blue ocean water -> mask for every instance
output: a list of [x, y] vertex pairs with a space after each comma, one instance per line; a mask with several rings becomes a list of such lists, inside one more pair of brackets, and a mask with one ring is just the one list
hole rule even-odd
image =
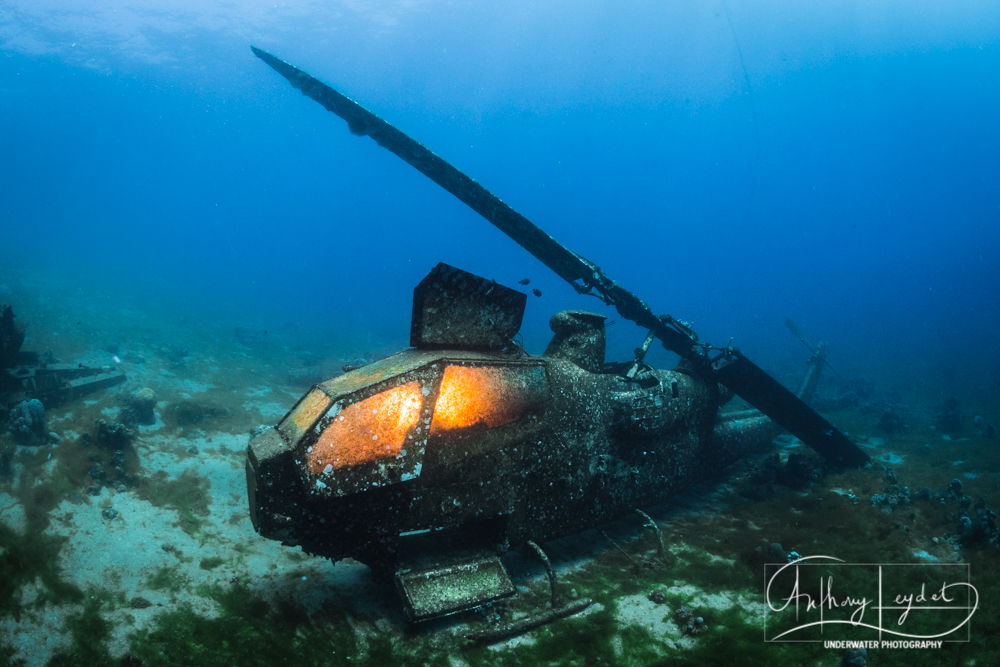
[[[888, 0], [798, 3], [785, 0], [475, 2], [152, 1], [143, 3], [42, 0], [1, 0], [0, 5], [0, 284], [29, 329], [29, 347], [69, 357], [138, 336], [140, 318], [146, 347], [181, 345], [192, 355], [233, 342], [235, 328], [279, 337], [281, 351], [249, 356], [247, 365], [302, 366], [315, 360], [381, 356], [408, 346], [413, 287], [441, 260], [514, 288], [526, 277], [542, 296], [530, 295], [522, 331], [528, 352], [541, 353], [550, 337], [549, 316], [562, 309], [590, 309], [610, 316], [608, 359], [628, 359], [645, 334], [596, 300], [583, 296], [447, 192], [299, 92], [251, 53], [250, 44], [263, 48], [333, 86], [436, 152], [661, 312], [691, 322], [704, 341], [738, 346], [785, 383], [795, 384], [808, 354], [783, 326], [790, 317], [814, 340], [829, 340], [831, 365], [848, 378], [863, 378], [883, 391], [925, 386], [926, 409], [955, 393], [974, 414], [996, 414], [1000, 368], [1000, 4], [987, 0], [892, 2]], [[60, 350], [76, 318], [100, 320], [98, 329]], [[652, 362], [670, 366], [675, 358], [654, 348]], [[160, 339], [149, 322], [169, 322]]]
[[[211, 310], [218, 305], [256, 312], [262, 320], [365, 329], [389, 344], [406, 341], [409, 290], [438, 260], [510, 284], [529, 276], [544, 294], [530, 303], [525, 333], [531, 349], [545, 345], [548, 315], [564, 307], [597, 308], [431, 182], [296, 92], [250, 53], [252, 42], [333, 85], [424, 143], [663, 312], [694, 322], [702, 337], [720, 345], [729, 340], [766, 360], [795, 344], [782, 329], [785, 316], [833, 343], [844, 364], [866, 354], [946, 355], [979, 368], [996, 364], [998, 253], [998, 15], [992, 3], [862, 3], [801, 8], [789, 3], [508, 3], [444, 4], [198, 3], [149, 6], [11, 2], [2, 19], [2, 262], [140, 289], [150, 299], [169, 297]], [[620, 325], [616, 350], [628, 354], [638, 333]]]

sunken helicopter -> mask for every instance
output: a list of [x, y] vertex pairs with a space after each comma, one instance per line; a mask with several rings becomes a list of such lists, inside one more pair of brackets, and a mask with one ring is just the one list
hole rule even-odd
[[[521, 324], [526, 294], [441, 263], [414, 290], [410, 349], [313, 386], [275, 426], [250, 439], [246, 469], [251, 520], [261, 535], [336, 561], [349, 557], [370, 566], [377, 578], [394, 582], [411, 620], [420, 621], [475, 607], [515, 592], [499, 556], [530, 543], [545, 561], [553, 583], [553, 608], [557, 599], [554, 575], [537, 543], [578, 532], [666, 500], [772, 440], [784, 428], [836, 466], [861, 466], [869, 457], [808, 404], [824, 361], [824, 347], [815, 350], [798, 393], [792, 393], [732, 346], [718, 347], [702, 342], [690, 327], [669, 315], [656, 315], [643, 300], [608, 277], [597, 265], [571, 251], [462, 172], [390, 124], [312, 76], [254, 46], [252, 52], [309, 97], [345, 120], [352, 134], [371, 137], [467, 204], [585, 295], [594, 295], [649, 332], [630, 362], [605, 363], [605, 316], [583, 311], [562, 311], [550, 319], [554, 337], [542, 356], [529, 355], [513, 340]], [[676, 370], [658, 370], [644, 363], [645, 354], [656, 339], [681, 358]], [[735, 393], [755, 409], [730, 412], [721, 409]], [[564, 616], [585, 606], [575, 602], [552, 612]]]

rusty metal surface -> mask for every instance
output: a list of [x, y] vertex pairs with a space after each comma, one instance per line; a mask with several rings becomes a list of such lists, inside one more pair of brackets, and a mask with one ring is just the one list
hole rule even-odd
[[574, 615], [583, 611], [594, 603], [590, 598], [583, 598], [544, 612], [495, 627], [491, 627], [467, 633], [466, 638], [475, 646], [487, 645], [524, 634], [534, 629], [563, 618]]
[[43, 363], [36, 352], [20, 350], [25, 338], [25, 325], [17, 321], [10, 304], [0, 304], [0, 406], [28, 398], [40, 399], [46, 406], [71, 400], [98, 390], [109, 388], [125, 381], [126, 375], [115, 367], [90, 368], [81, 365]]
[[58, 365], [51, 364], [46, 366], [19, 366], [7, 369], [8, 388], [16, 388], [27, 396], [37, 398], [45, 403], [68, 401], [98, 390], [109, 388], [125, 381], [127, 375], [113, 367], [92, 368], [62, 364]]
[[501, 350], [507, 347], [520, 328], [527, 296], [522, 293], [440, 262], [418, 285], [414, 290], [410, 345], [422, 349], [445, 348], [479, 350]]
[[[702, 380], [671, 371], [653, 371], [648, 376], [656, 384], [645, 387], [617, 376], [590, 373], [563, 359], [530, 357], [522, 359], [462, 351], [431, 353], [413, 350], [400, 354], [384, 368], [406, 369], [397, 383], [427, 374], [429, 405], [436, 400], [433, 376], [451, 363], [545, 368], [549, 397], [521, 418], [500, 427], [438, 438], [426, 437], [398, 461], [394, 459], [377, 472], [371, 467], [333, 471], [327, 476], [310, 475], [303, 466], [307, 448], [324, 421], [297, 440], [286, 441], [279, 430], [270, 430], [251, 441], [248, 474], [253, 477], [254, 521], [261, 534], [333, 559], [351, 557], [383, 571], [395, 567], [416, 542], [406, 534], [426, 530], [433, 536], [449, 528], [477, 531], [479, 549], [485, 552], [514, 548], [529, 539], [544, 540], [570, 534], [665, 500], [767, 442], [776, 427], [765, 417], [716, 429], [711, 391]], [[333, 403], [366, 395], [395, 380], [382, 374], [352, 396], [336, 392]], [[344, 388], [357, 386], [344, 375]]]
[[395, 581], [409, 619], [413, 621], [423, 621], [455, 613], [499, 599], [513, 595], [516, 590], [499, 558], [489, 557], [447, 566], [417, 571], [396, 572]]
[[555, 334], [545, 351], [545, 356], [565, 359], [588, 371], [596, 373], [602, 372], [605, 358], [606, 337], [605, 328], [605, 316], [585, 311], [566, 310], [555, 314], [550, 320], [550, 327]]

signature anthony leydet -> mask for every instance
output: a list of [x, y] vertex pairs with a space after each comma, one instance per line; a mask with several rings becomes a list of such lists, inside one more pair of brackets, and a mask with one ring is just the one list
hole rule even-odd
[[[832, 625], [848, 625], [877, 631], [880, 640], [883, 635], [928, 640], [945, 637], [967, 625], [978, 607], [978, 592], [971, 583], [960, 581], [935, 580], [928, 593], [928, 583], [921, 584], [919, 590], [898, 591], [886, 582], [885, 569], [907, 567], [903, 564], [854, 565], [833, 557], [817, 555], [805, 557], [766, 572], [765, 596], [770, 613], [788, 615], [794, 610], [795, 624], [774, 636], [766, 636], [767, 641], [794, 640], [794, 635], [801, 636], [806, 628], [820, 628]], [[855, 567], [877, 568], [877, 588], [869, 591], [836, 591], [834, 574], [838, 568]], [[935, 613], [935, 609], [943, 617], [960, 609], [966, 614], [956, 621], [953, 614], [950, 621], [942, 621], [940, 631], [927, 634], [914, 634], [906, 632], [904, 627], [912, 611]], [[803, 576], [813, 582], [818, 575], [818, 587], [806, 593]], [[772, 592], [780, 578], [784, 593]], [[883, 615], [894, 619], [887, 628], [883, 623]], [[950, 565], [936, 566], [947, 573]], [[794, 577], [789, 590], [788, 581]]]

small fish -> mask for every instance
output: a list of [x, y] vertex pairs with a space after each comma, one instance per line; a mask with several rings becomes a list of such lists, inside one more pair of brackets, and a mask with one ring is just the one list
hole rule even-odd
[[116, 355], [115, 354], [112, 358], [115, 364], [121, 364], [122, 362], [120, 358]]
[[542, 292], [538, 289], [533, 287], [532, 292], [536, 297], [540, 297], [542, 296]]
[[527, 285], [530, 283], [530, 279], [526, 278], [525, 278], [521, 280], [520, 279], [519, 284], [523, 285]]

